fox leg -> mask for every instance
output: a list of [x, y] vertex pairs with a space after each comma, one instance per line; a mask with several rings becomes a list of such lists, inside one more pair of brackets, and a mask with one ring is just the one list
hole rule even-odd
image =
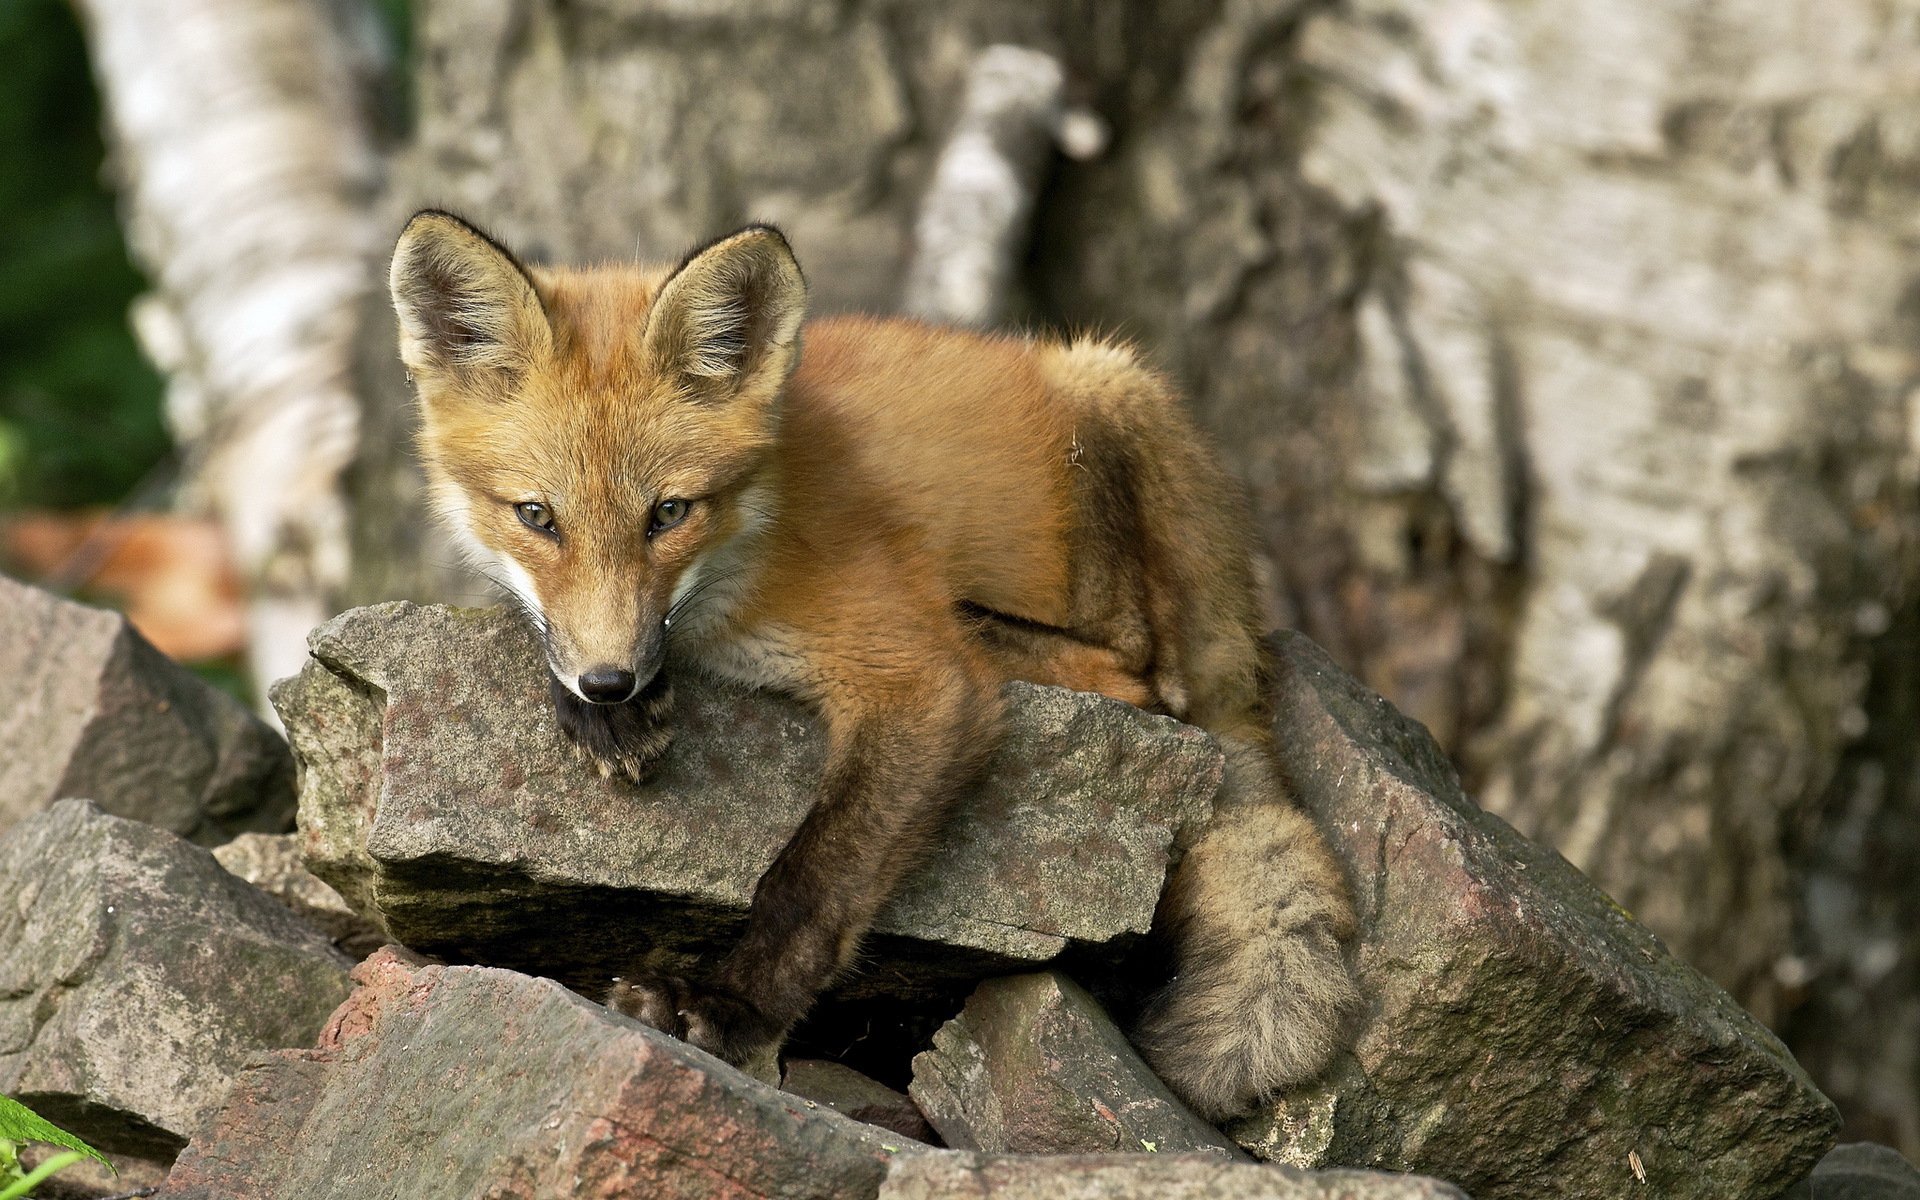
[[969, 633], [993, 662], [996, 670], [1004, 678], [1101, 694], [1148, 710], [1157, 704], [1152, 686], [1140, 668], [1111, 647], [1075, 637], [1071, 631], [980, 614], [969, 623]]
[[[853, 960], [859, 942], [907, 872], [923, 860], [955, 799], [983, 762], [999, 723], [1000, 703], [994, 681], [956, 631], [950, 641], [963, 669], [907, 668], [906, 663], [952, 663], [943, 646], [905, 648], [865, 657], [865, 679], [848, 670], [842, 687], [824, 701], [830, 751], [819, 800], [756, 887], [745, 933], [730, 953], [701, 981], [645, 977], [619, 982], [607, 998], [608, 1004], [739, 1066], [762, 1059], [780, 1043], [825, 987]], [[870, 675], [875, 659], [903, 664], [883, 679]]]

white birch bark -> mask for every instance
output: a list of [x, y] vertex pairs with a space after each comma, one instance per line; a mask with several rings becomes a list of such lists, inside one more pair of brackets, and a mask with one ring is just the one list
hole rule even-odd
[[905, 312], [931, 320], [983, 327], [1002, 319], [1013, 274], [1028, 240], [1035, 199], [1063, 112], [1064, 74], [1057, 60], [1039, 51], [1004, 45], [982, 51], [971, 68], [959, 118], [938, 159], [915, 225], [914, 248], [902, 305]]
[[348, 570], [347, 525], [340, 475], [354, 454], [358, 411], [348, 376], [358, 300], [368, 286], [375, 245], [368, 205], [379, 167], [355, 77], [356, 47], [346, 34], [351, 10], [309, 0], [75, 0], [87, 32], [132, 250], [155, 284], [139, 308], [137, 331], [168, 377], [167, 417], [187, 460], [191, 502], [203, 503], [221, 519], [250, 588], [250, 669], [263, 700], [266, 683], [299, 668], [307, 629], [326, 617]]
[[[1356, 0], [1307, 23], [1298, 55], [1324, 86], [1301, 172], [1349, 213], [1378, 219], [1377, 272], [1361, 298], [1360, 429], [1348, 477], [1354, 494], [1433, 496], [1472, 555], [1517, 573], [1500, 710], [1459, 749], [1484, 804], [1563, 853], [1767, 1022], [1823, 1040], [1808, 1064], [1869, 1134], [1917, 1144], [1920, 1061], [1911, 1038], [1920, 944], [1893, 935], [1900, 909], [1871, 853], [1837, 854], [1827, 842], [1844, 822], [1912, 840], [1913, 790], [1876, 781], [1912, 763], [1910, 709], [1874, 707], [1875, 674], [1912, 677], [1897, 655], [1912, 641], [1920, 359], [1912, 312], [1920, 264], [1917, 5], [1805, 1], [1675, 5]], [[1821, 1030], [1794, 1020], [1811, 995]]]

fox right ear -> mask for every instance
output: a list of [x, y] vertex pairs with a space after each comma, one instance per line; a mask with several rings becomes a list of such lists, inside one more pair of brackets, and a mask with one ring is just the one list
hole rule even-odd
[[506, 249], [460, 218], [435, 209], [418, 212], [403, 229], [393, 254], [389, 282], [400, 328], [400, 353], [405, 364], [423, 381], [439, 374], [514, 373], [552, 348], [552, 333], [542, 303], [526, 270]]

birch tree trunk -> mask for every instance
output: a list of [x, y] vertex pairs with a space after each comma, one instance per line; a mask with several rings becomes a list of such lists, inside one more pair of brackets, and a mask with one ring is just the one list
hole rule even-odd
[[377, 249], [368, 205], [379, 175], [362, 74], [374, 54], [360, 7], [330, 0], [78, 0], [106, 110], [113, 176], [120, 187], [131, 249], [156, 286], [136, 310], [136, 326], [149, 353], [168, 376], [166, 416], [187, 463], [185, 503], [216, 513], [250, 586], [250, 670], [264, 707], [265, 684], [299, 669], [307, 630], [329, 615], [348, 574], [348, 523], [341, 478], [355, 451], [358, 413], [350, 372], [360, 304]]
[[[575, 4], [430, 0], [420, 8], [419, 127], [386, 201], [389, 220], [424, 201], [460, 208], [536, 258], [674, 257], [688, 245], [753, 218], [780, 222], [801, 254], [819, 310], [895, 306], [920, 201], [975, 53], [996, 41], [1030, 45], [1065, 64], [1067, 101], [1095, 108], [1115, 133], [1103, 159], [1055, 164], [1008, 307], [1014, 319], [1124, 330], [1182, 379], [1259, 505], [1275, 619], [1298, 625], [1442, 736], [1484, 803], [1563, 852], [1793, 1042], [1863, 1135], [1920, 1150], [1918, 894], [1906, 881], [1920, 819], [1914, 740], [1920, 395], [1920, 203], [1920, 14], [1912, 0], [1503, 5], [1490, 0], [1209, 0], [1191, 5], [1025, 0]], [[361, 528], [363, 595], [441, 590], [400, 452], [403, 400], [386, 330], [365, 351], [373, 410]]]

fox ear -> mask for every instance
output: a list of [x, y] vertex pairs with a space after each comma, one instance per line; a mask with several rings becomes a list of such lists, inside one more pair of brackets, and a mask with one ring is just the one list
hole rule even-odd
[[445, 373], [516, 372], [552, 347], [552, 334], [545, 311], [525, 268], [506, 249], [460, 218], [437, 210], [425, 210], [412, 217], [401, 234], [393, 254], [389, 282], [400, 328], [400, 355], [410, 370], [424, 377]]
[[644, 334], [645, 351], [660, 368], [677, 376], [694, 400], [771, 400], [783, 385], [798, 359], [800, 326], [805, 314], [806, 288], [800, 269], [786, 238], [773, 227], [755, 225], [721, 239], [691, 254], [667, 281], [653, 305]]

